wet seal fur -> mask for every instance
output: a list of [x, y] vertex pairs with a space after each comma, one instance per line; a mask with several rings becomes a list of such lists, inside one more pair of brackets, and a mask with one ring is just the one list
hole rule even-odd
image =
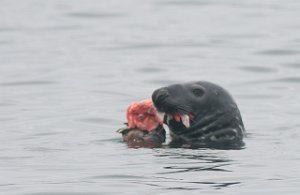
[[201, 148], [234, 149], [240, 149], [244, 144], [243, 139], [245, 135], [245, 130], [241, 115], [236, 103], [230, 94], [223, 88], [215, 84], [203, 81], [175, 84], [155, 90], [152, 95], [153, 102], [158, 111], [165, 113], [164, 117], [164, 121], [170, 129], [171, 141], [168, 146], [172, 147]]

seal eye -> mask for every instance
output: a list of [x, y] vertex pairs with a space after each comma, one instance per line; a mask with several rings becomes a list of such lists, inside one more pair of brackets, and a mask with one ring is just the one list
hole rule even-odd
[[198, 88], [195, 88], [192, 90], [194, 95], [198, 97], [200, 97], [204, 95], [204, 91], [203, 90]]

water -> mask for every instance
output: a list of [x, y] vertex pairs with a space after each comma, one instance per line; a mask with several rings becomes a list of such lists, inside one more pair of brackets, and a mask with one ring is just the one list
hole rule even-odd
[[[129, 0], [118, 1], [74, 0], [26, 0], [22, 1], [4, 0], [0, 2], [0, 187], [1, 194], [47, 195], [142, 194], [263, 194], [299, 194], [300, 174], [299, 123], [300, 105], [300, 2], [296, 0], [281, 1], [277, 0], [262, 1], [256, 0], [235, 1], [231, 0], [151, 0], [147, 1]], [[125, 120], [125, 111], [130, 102], [148, 98], [154, 89], [170, 84], [196, 80], [206, 80], [220, 84], [232, 94], [239, 105], [248, 135], [245, 150], [236, 150], [142, 149], [128, 149], [116, 132]]]

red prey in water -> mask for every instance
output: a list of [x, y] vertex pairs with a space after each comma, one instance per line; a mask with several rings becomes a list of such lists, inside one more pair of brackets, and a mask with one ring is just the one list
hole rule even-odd
[[152, 148], [157, 147], [161, 147], [162, 143], [165, 142], [166, 133], [163, 127], [163, 122], [159, 116], [155, 108], [151, 99], [147, 99], [142, 101], [133, 103], [128, 107], [126, 115], [127, 120], [126, 127], [119, 129], [117, 132], [121, 133], [123, 137], [123, 141], [127, 143], [128, 147], [134, 148], [145, 147]]

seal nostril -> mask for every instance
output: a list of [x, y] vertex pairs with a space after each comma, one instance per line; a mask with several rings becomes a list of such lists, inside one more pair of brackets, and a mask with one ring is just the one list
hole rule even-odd
[[154, 91], [152, 95], [152, 99], [155, 104], [158, 104], [164, 101], [169, 95], [167, 90], [165, 89], [158, 89]]

